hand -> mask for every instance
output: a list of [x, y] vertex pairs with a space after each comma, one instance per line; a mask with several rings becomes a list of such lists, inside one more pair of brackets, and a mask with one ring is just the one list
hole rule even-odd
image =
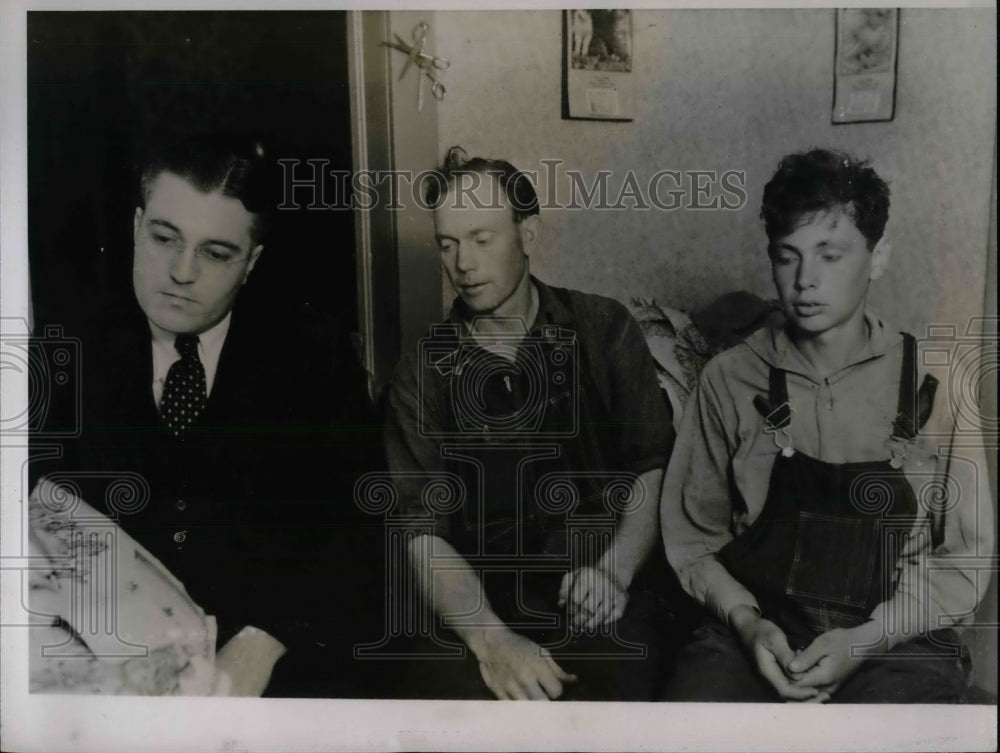
[[867, 657], [863, 655], [852, 655], [852, 647], [869, 653], [880, 648], [881, 628], [876, 622], [869, 622], [855, 628], [831, 630], [818, 636], [789, 663], [788, 669], [797, 677], [795, 684], [801, 687], [814, 687], [823, 700], [828, 700], [844, 681], [860, 667]]
[[490, 629], [477, 655], [483, 680], [496, 697], [502, 700], [547, 700], [559, 698], [563, 691], [563, 682], [574, 682], [578, 677], [567, 673], [556, 663], [547, 650], [530, 640], [506, 628]]
[[223, 696], [260, 697], [269, 683], [275, 663], [285, 652], [285, 647], [265, 632], [253, 627], [246, 627], [224, 645], [216, 654], [216, 686], [215, 695]]
[[733, 609], [730, 615], [730, 621], [763, 677], [771, 684], [783, 699], [795, 701], [814, 700], [822, 692], [814, 687], [800, 685], [795, 681], [800, 677], [788, 668], [797, 655], [789, 646], [786, 635], [777, 625], [770, 621], [762, 618], [750, 607], [741, 605]]
[[628, 600], [627, 591], [618, 584], [606, 570], [592, 567], [582, 567], [566, 574], [562, 580], [559, 592], [558, 607], [567, 606], [571, 627], [575, 630], [593, 631], [599, 627], [611, 624], [621, 618], [625, 611]]

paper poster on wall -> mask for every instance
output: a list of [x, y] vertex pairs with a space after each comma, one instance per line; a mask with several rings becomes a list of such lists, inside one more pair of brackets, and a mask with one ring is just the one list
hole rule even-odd
[[633, 69], [633, 38], [632, 11], [623, 9], [604, 10], [596, 9], [564, 10], [564, 64], [563, 117], [569, 119], [632, 120], [634, 104]]
[[833, 123], [887, 121], [893, 119], [895, 98], [899, 10], [886, 8], [851, 8], [837, 10]]

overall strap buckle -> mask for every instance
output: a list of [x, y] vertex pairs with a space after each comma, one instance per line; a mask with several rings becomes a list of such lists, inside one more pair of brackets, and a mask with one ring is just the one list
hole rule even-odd
[[763, 430], [765, 434], [770, 434], [775, 444], [779, 449], [783, 457], [791, 457], [795, 451], [792, 445], [792, 439], [787, 429], [791, 425], [792, 409], [787, 399], [772, 410], [770, 402], [761, 395], [756, 395], [753, 400], [754, 405], [762, 416], [764, 426]]

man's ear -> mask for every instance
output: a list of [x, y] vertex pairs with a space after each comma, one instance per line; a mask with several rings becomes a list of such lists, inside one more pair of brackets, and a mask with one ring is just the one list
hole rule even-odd
[[137, 207], [135, 211], [133, 223], [133, 243], [137, 243], [138, 239], [139, 229], [143, 215], [143, 210], [141, 207]]
[[518, 232], [523, 252], [526, 256], [530, 256], [537, 247], [540, 241], [541, 225], [541, 221], [539, 215], [532, 215], [523, 219], [518, 225]]
[[891, 246], [886, 235], [883, 235], [872, 250], [872, 255], [871, 268], [868, 280], [873, 281], [881, 277], [888, 266], [891, 250]]
[[249, 259], [243, 282], [245, 285], [250, 273], [253, 269], [264, 248], [263, 244], [259, 244], [252, 249], [249, 255]]

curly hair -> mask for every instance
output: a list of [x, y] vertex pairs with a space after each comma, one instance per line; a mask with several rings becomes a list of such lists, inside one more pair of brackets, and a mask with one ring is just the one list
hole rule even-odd
[[764, 222], [767, 235], [772, 242], [788, 235], [814, 213], [840, 206], [845, 207], [858, 229], [866, 239], [870, 251], [882, 236], [888, 218], [889, 204], [889, 186], [866, 161], [859, 161], [840, 151], [821, 149], [814, 149], [807, 152], [789, 155], [782, 159], [775, 174], [765, 186], [760, 216]]

